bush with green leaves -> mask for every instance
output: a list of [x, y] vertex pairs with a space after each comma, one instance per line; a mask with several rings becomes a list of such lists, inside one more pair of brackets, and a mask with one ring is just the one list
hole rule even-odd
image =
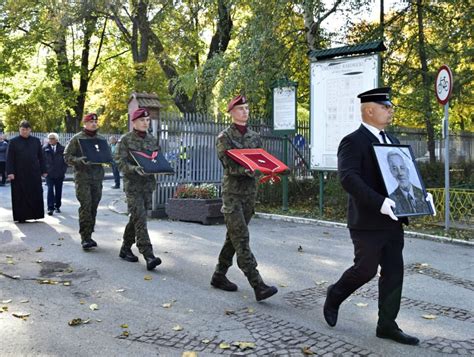
[[174, 197], [177, 198], [184, 198], [205, 199], [212, 199], [218, 197], [218, 191], [216, 186], [212, 184], [202, 184], [200, 185], [187, 184], [183, 185], [180, 185], [177, 190]]

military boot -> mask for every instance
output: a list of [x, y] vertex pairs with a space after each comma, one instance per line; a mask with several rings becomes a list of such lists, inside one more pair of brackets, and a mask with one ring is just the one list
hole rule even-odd
[[81, 243], [83, 250], [90, 250], [92, 248], [97, 247], [97, 242], [95, 241], [91, 238], [85, 238], [87, 239], [83, 239]]
[[236, 284], [231, 282], [227, 279], [226, 275], [220, 272], [214, 272], [213, 276], [212, 276], [210, 284], [214, 287], [225, 291], [237, 291], [238, 288]]
[[155, 257], [153, 253], [154, 252], [148, 252], [143, 254], [146, 264], [147, 270], [153, 270], [154, 268], [162, 263], [161, 259], [159, 257]]
[[129, 262], [138, 262], [138, 257], [134, 255], [130, 247], [128, 247], [122, 246], [119, 253], [119, 257]]
[[258, 301], [264, 300], [274, 295], [278, 292], [278, 289], [274, 286], [267, 286], [265, 283], [261, 282], [254, 288], [256, 299]]

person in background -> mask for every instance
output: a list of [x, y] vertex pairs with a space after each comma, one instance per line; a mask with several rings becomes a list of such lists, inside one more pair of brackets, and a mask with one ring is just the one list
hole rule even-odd
[[46, 177], [47, 173], [40, 140], [30, 135], [31, 133], [31, 125], [27, 120], [21, 120], [19, 130], [20, 135], [11, 139], [8, 145], [6, 167], [7, 174], [11, 184], [12, 211], [14, 221], [22, 223], [30, 219], [39, 219], [44, 218], [44, 205], [43, 198], [42, 177]]
[[[118, 167], [115, 161], [113, 161], [112, 164], [112, 170], [115, 183], [112, 187], [114, 189], [119, 189], [120, 187], [120, 172]], [[109, 138], [109, 144], [112, 155], [114, 157], [116, 150], [117, 143], [117, 139], [114, 135]]]
[[57, 133], [49, 133], [48, 136], [49, 143], [43, 147], [43, 154], [45, 159], [48, 176], [46, 178], [46, 183], [48, 187], [47, 202], [47, 207], [48, 215], [53, 215], [54, 210], [55, 212], [60, 213], [62, 194], [63, 181], [64, 181], [67, 165], [64, 159], [64, 146], [59, 143], [59, 138]]
[[94, 113], [88, 113], [83, 118], [83, 130], [72, 137], [65, 150], [64, 155], [66, 163], [74, 167], [74, 175], [76, 196], [80, 204], [79, 211], [79, 232], [81, 236], [81, 243], [83, 250], [87, 251], [97, 246], [97, 242], [91, 238], [95, 225], [98, 206], [102, 196], [104, 172], [102, 165], [91, 164], [83, 154], [80, 145], [80, 139], [86, 140], [99, 139], [106, 141], [105, 137], [98, 133], [98, 116]]
[[5, 186], [7, 176], [6, 173], [6, 155], [8, 146], [8, 142], [5, 139], [4, 135], [0, 133], [0, 173], [1, 177], [0, 186]]

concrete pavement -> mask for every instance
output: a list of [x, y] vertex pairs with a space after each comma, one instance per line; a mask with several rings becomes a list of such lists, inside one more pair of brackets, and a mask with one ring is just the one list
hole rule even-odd
[[[208, 284], [225, 235], [225, 226], [212, 226], [163, 220], [150, 220], [149, 231], [156, 253], [164, 262], [153, 272], [146, 271], [143, 259], [138, 263], [129, 263], [118, 258], [121, 236], [127, 220], [124, 214], [123, 191], [110, 189], [112, 182], [106, 180], [94, 237], [100, 246], [93, 252], [82, 252], [78, 233], [77, 204], [72, 183], [65, 182], [62, 212], [33, 223], [17, 224], [11, 221], [10, 187], [0, 187], [0, 308], [0, 356], [180, 356], [186, 351], [195, 351], [199, 356], [230, 355], [288, 355], [301, 356], [305, 350], [319, 356], [421, 356], [474, 355], [474, 252], [472, 247], [408, 238], [405, 243], [406, 277], [398, 322], [403, 331], [420, 337], [421, 343], [418, 347], [405, 346], [374, 337], [377, 314], [377, 284], [375, 280], [363, 287], [342, 305], [337, 327], [331, 328], [323, 321], [322, 308], [327, 284], [337, 279], [352, 262], [352, 246], [346, 228], [304, 224], [256, 218], [251, 223], [251, 244], [265, 282], [278, 286], [279, 293], [266, 301], [257, 303], [252, 290], [237, 266], [232, 267], [227, 276], [239, 286], [238, 292], [226, 292], [214, 289]], [[69, 322], [79, 318], [87, 322], [70, 327]]]

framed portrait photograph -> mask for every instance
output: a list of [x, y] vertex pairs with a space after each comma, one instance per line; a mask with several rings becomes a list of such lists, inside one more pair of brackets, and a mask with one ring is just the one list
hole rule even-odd
[[429, 215], [433, 214], [431, 206], [426, 200], [427, 193], [415, 161], [411, 146], [407, 145], [379, 144], [375, 143], [373, 146], [377, 161], [389, 198], [395, 202], [394, 214], [398, 217]]

